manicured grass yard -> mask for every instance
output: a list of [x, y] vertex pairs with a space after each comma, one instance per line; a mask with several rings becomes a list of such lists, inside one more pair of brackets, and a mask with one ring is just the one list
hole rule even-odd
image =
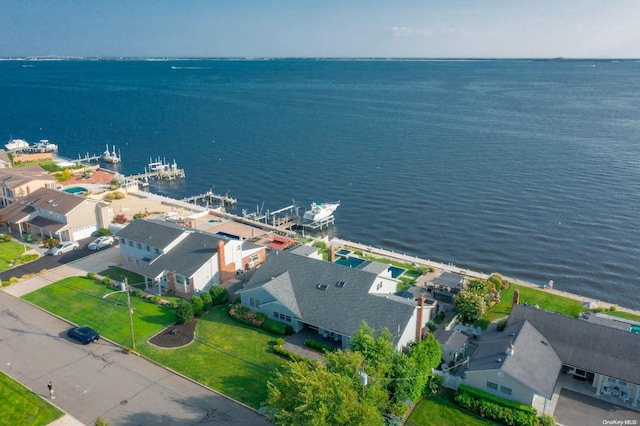
[[0, 271], [4, 271], [9, 269], [13, 266], [9, 266], [10, 263], [14, 263], [15, 260], [20, 258], [24, 254], [25, 250], [25, 245], [11, 241], [9, 242], [4, 242], [0, 243]]
[[547, 291], [530, 287], [512, 284], [510, 288], [501, 292], [501, 301], [486, 312], [480, 321], [479, 320], [477, 325], [485, 329], [490, 322], [508, 316], [511, 311], [514, 291], [518, 289], [520, 304], [526, 302], [531, 306], [537, 305], [542, 309], [547, 311], [554, 312], [573, 317], [578, 317], [579, 313], [585, 310], [580, 301], [573, 299], [557, 295]]
[[5, 425], [44, 426], [63, 416], [63, 413], [45, 400], [0, 371], [0, 423]]
[[122, 282], [124, 281], [123, 277], [126, 277], [128, 280], [128, 285], [144, 289], [144, 278], [142, 275], [117, 267], [112, 267], [97, 273], [98, 274], [111, 279], [115, 281]]
[[405, 424], [408, 426], [433, 426], [452, 425], [481, 426], [496, 425], [496, 423], [486, 420], [463, 410], [454, 404], [453, 397], [455, 391], [445, 388], [436, 395], [422, 400], [416, 406]]
[[[131, 301], [134, 308], [134, 327], [136, 338], [136, 351], [195, 380], [258, 409], [267, 394], [266, 382], [272, 376], [275, 369], [286, 362], [270, 350], [276, 337], [262, 330], [244, 325], [230, 318], [224, 306], [214, 308], [199, 320], [196, 329], [196, 341], [190, 345], [180, 349], [160, 349], [147, 344], [146, 340], [175, 322], [175, 312], [161, 307], [132, 296]], [[128, 315], [126, 307], [126, 293], [116, 293], [103, 300], [103, 295], [116, 290], [84, 277], [72, 277], [57, 282], [23, 297], [27, 300], [75, 323], [93, 327], [106, 337], [122, 345], [131, 346]]]
[[[122, 345], [131, 346], [131, 338], [125, 293], [116, 293], [103, 300], [102, 296], [118, 290], [113, 287], [108, 287], [91, 279], [83, 277], [70, 277], [23, 296], [24, 299], [79, 325], [87, 325], [95, 329], [102, 335]], [[131, 297], [131, 303], [134, 310], [133, 318], [136, 343], [141, 343], [175, 322], [175, 315], [173, 311], [145, 301], [141, 298]]]
[[196, 329], [196, 342], [184, 348], [171, 350], [161, 349], [146, 345], [140, 347], [140, 352], [152, 359], [248, 405], [258, 409], [267, 396], [266, 382], [272, 377], [275, 370], [287, 361], [273, 353], [271, 349], [276, 337], [260, 329], [241, 324], [229, 317], [226, 306], [219, 306], [212, 309], [199, 320]]

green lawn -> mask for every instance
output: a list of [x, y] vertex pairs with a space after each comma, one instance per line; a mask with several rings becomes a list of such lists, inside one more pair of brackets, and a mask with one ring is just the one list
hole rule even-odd
[[128, 285], [139, 288], [144, 289], [144, 278], [142, 275], [123, 269], [119, 267], [112, 267], [98, 273], [99, 275], [110, 278], [115, 281], [123, 282], [123, 277], [126, 277], [128, 280]]
[[621, 318], [640, 322], [640, 316], [635, 314], [630, 313], [616, 310], [617, 311], [608, 311], [608, 310], [603, 312], [604, 314]]
[[[109, 287], [85, 277], [70, 277], [23, 296], [24, 299], [79, 325], [87, 325], [97, 330], [102, 335], [122, 345], [131, 346], [131, 338], [125, 293], [115, 293], [103, 299], [104, 295], [118, 290], [113, 287]], [[141, 343], [175, 322], [175, 315], [173, 311], [145, 301], [138, 297], [131, 297], [131, 303], [134, 310], [133, 319], [136, 344]]]
[[[132, 297], [136, 350], [142, 354], [195, 380], [258, 409], [267, 396], [266, 383], [277, 367], [287, 362], [270, 351], [275, 337], [263, 330], [247, 326], [233, 320], [228, 315], [224, 306], [215, 308], [198, 320], [196, 331], [196, 342], [184, 348], [168, 350], [147, 345], [145, 341], [175, 321], [175, 312], [144, 301], [138, 297]], [[126, 308], [126, 294], [116, 293], [103, 300], [103, 295], [116, 290], [84, 277], [73, 277], [62, 280], [27, 295], [23, 298], [77, 324], [89, 325], [97, 330], [104, 336], [122, 345], [131, 346], [128, 314]]]
[[0, 423], [5, 425], [26, 426], [43, 426], [48, 424], [63, 416], [63, 412], [54, 407], [45, 400], [32, 392], [0, 371]]
[[242, 324], [229, 317], [225, 306], [213, 308], [199, 320], [196, 329], [196, 341], [187, 347], [175, 350], [165, 350], [146, 345], [139, 348], [140, 352], [152, 359], [250, 406], [259, 408], [261, 402], [265, 401], [267, 396], [266, 382], [273, 376], [273, 372], [286, 361], [272, 352], [271, 348], [276, 337], [262, 330]]
[[578, 317], [579, 313], [585, 310], [580, 301], [573, 299], [557, 295], [547, 291], [526, 286], [512, 284], [510, 288], [501, 292], [501, 301], [486, 312], [482, 319], [478, 321], [477, 325], [485, 329], [490, 322], [508, 316], [511, 311], [514, 291], [518, 289], [520, 304], [526, 302], [531, 306], [538, 305], [541, 309], [562, 314], [573, 317]]
[[25, 251], [25, 245], [15, 242], [12, 241], [8, 242], [4, 242], [0, 243], [0, 271], [4, 271], [9, 269], [13, 266], [9, 266], [10, 263], [13, 263], [23, 255]]
[[486, 420], [459, 408], [453, 401], [454, 390], [443, 388], [443, 390], [436, 395], [422, 400], [415, 407], [405, 424], [407, 426], [432, 426], [452, 425], [481, 426], [496, 425], [496, 423]]

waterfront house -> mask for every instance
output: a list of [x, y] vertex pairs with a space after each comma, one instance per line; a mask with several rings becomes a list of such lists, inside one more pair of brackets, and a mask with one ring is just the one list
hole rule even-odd
[[304, 329], [316, 331], [320, 336], [334, 340], [344, 349], [348, 348], [349, 339], [359, 328], [363, 321], [376, 330], [387, 328], [394, 336], [393, 344], [399, 351], [422, 336], [422, 330], [435, 308], [435, 304], [426, 304], [422, 301], [410, 300], [394, 296], [396, 282], [392, 285], [390, 280], [385, 276], [388, 266], [375, 268], [383, 270], [382, 275], [365, 269], [353, 268], [301, 255], [276, 251], [270, 255], [238, 293], [244, 306], [291, 326], [296, 333]]
[[586, 391], [596, 397], [611, 396], [618, 403], [636, 408], [640, 394], [640, 370], [637, 365], [640, 352], [640, 335], [631, 332], [631, 327], [623, 329], [557, 314], [515, 303], [503, 332], [488, 333], [482, 340], [470, 360], [466, 375], [466, 384], [494, 394], [530, 405], [542, 413], [553, 414], [548, 411], [548, 404], [554, 393], [558, 393], [564, 379], [584, 381]]
[[38, 165], [30, 166], [16, 168], [0, 168], [0, 206], [7, 206], [31, 193], [36, 190], [43, 187], [54, 188], [56, 182], [55, 178]]
[[52, 237], [62, 241], [76, 241], [88, 237], [99, 228], [109, 227], [108, 205], [103, 202], [85, 197], [66, 193], [61, 191], [49, 188], [39, 188], [14, 202], [0, 211], [0, 219], [7, 224], [13, 234], [23, 238], [27, 233], [41, 239]]
[[122, 260], [122, 267], [143, 276], [146, 290], [160, 291], [168, 289], [185, 298], [189, 298], [235, 277], [239, 273], [256, 267], [265, 259], [265, 248], [252, 243], [217, 235], [165, 221], [137, 219], [132, 221], [117, 233]]

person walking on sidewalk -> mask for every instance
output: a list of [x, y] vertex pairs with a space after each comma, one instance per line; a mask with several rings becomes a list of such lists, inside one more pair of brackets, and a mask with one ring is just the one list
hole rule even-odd
[[54, 385], [52, 381], [50, 381], [47, 386], [49, 390], [49, 393], [50, 399], [55, 399], [54, 392]]

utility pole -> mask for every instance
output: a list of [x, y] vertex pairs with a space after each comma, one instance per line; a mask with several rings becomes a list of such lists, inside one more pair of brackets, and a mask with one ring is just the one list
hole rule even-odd
[[126, 291], [127, 297], [127, 307], [129, 315], [130, 328], [131, 334], [132, 349], [135, 350], [135, 341], [133, 323], [132, 309], [131, 305], [130, 294], [128, 288], [128, 278], [124, 276], [124, 290]]

